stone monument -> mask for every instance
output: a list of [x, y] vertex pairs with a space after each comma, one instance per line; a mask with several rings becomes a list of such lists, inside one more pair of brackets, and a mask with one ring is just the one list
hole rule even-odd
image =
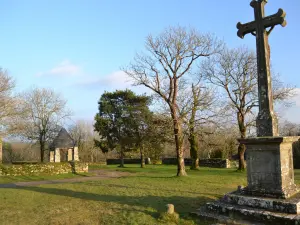
[[227, 194], [220, 200], [213, 203], [209, 203], [195, 214], [208, 217], [236, 220], [242, 219], [269, 222], [273, 224], [300, 224], [300, 197], [296, 186], [294, 180], [292, 144], [300, 139], [300, 137], [278, 137], [278, 122], [273, 110], [273, 103], [271, 79], [270, 68], [270, 48], [268, 42], [268, 37], [276, 25], [280, 25], [284, 27], [286, 25], [285, 16], [285, 12], [280, 8], [276, 14], [265, 17], [264, 8], [268, 0], [252, 0], [250, 4], [254, 9], [255, 21], [244, 24], [238, 23], [237, 26], [238, 30], [237, 34], [241, 38], [250, 33], [256, 37], [257, 61], [259, 112], [256, 120], [257, 132], [257, 138], [239, 139], [239, 142], [246, 145], [247, 157], [247, 187], [243, 188], [239, 187], [237, 191]]
[[274, 197], [287, 198], [297, 192], [296, 186], [294, 184], [294, 179], [292, 153], [292, 144], [300, 138], [298, 137], [278, 137], [278, 122], [273, 110], [273, 101], [271, 80], [270, 67], [270, 48], [268, 42], [268, 37], [275, 26], [280, 25], [284, 27], [286, 25], [285, 16], [285, 12], [280, 8], [276, 14], [266, 17], [264, 14], [264, 7], [267, 2], [266, 0], [253, 0], [250, 5], [254, 8], [255, 21], [245, 24], [237, 23], [238, 37], [243, 38], [246, 34], [250, 33], [256, 36], [257, 62], [258, 87], [259, 107], [259, 112], [256, 120], [257, 134], [258, 138], [246, 139], [240, 139], [239, 142], [246, 145], [247, 151], [247, 170], [248, 186], [245, 190], [250, 194]]

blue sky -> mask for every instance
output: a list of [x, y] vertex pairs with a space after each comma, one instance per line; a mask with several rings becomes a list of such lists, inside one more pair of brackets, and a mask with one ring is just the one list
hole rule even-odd
[[[231, 47], [237, 47], [243, 45], [255, 49], [255, 39], [252, 35], [248, 35], [242, 40], [237, 37], [236, 22], [246, 23], [253, 20], [253, 9], [249, 6], [250, 0], [233, 0], [229, 1], [221, 0], [147, 0], [93, 0], [34, 0], [1, 0], [0, 27], [0, 67], [7, 69], [16, 80], [18, 90], [25, 90], [33, 86], [42, 87], [51, 87], [62, 94], [68, 101], [68, 105], [74, 112], [73, 119], [92, 119], [97, 111], [97, 102], [104, 90], [111, 91], [131, 86], [119, 68], [127, 65], [138, 51], [143, 50], [145, 38], [148, 34], [158, 35], [165, 27], [177, 25], [189, 26], [197, 29], [202, 32], [210, 32], [222, 39]], [[265, 9], [267, 15], [275, 13], [281, 6], [287, 13], [286, 19], [288, 23], [285, 28], [276, 27], [270, 36], [271, 58], [274, 69], [281, 74], [283, 81], [293, 85], [300, 89], [300, 76], [298, 71], [300, 46], [299, 42], [300, 36], [300, 0], [270, 0]], [[295, 122], [300, 122], [300, 90], [298, 95], [295, 99], [296, 105], [282, 114], [286, 118]], [[140, 88], [134, 90], [145, 91]]]

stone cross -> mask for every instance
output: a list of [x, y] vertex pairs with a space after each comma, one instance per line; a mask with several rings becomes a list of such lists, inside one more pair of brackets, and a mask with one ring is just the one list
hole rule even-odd
[[[250, 4], [254, 9], [255, 21], [243, 24], [239, 23], [237, 25], [238, 30], [237, 35], [242, 39], [246, 34], [250, 33], [256, 37], [257, 61], [258, 83], [259, 112], [256, 120], [257, 130], [257, 137], [268, 136], [278, 136], [278, 124], [276, 116], [273, 110], [273, 103], [272, 90], [270, 68], [270, 50], [268, 42], [268, 36], [276, 25], [280, 25], [284, 27], [286, 25], [285, 16], [285, 12], [280, 8], [277, 13], [270, 16], [265, 17], [264, 7], [268, 0], [253, 0]], [[269, 31], [265, 29], [270, 28]]]

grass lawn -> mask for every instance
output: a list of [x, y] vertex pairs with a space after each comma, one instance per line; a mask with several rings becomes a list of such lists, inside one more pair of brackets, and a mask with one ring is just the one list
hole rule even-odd
[[8, 183], [23, 182], [37, 181], [44, 180], [57, 180], [61, 179], [74, 178], [84, 176], [93, 176], [93, 174], [89, 173], [78, 173], [80, 174], [67, 173], [67, 174], [49, 175], [45, 174], [45, 175], [24, 176], [0, 176], [0, 184]]
[[[117, 224], [134, 224], [138, 225], [143, 224], [176, 224], [159, 216], [166, 210], [165, 204], [171, 203], [175, 205], [175, 211], [180, 214], [180, 219], [177, 224], [210, 224], [195, 218], [189, 217], [189, 213], [209, 201], [212, 201], [237, 188], [238, 185], [246, 185], [246, 173], [235, 172], [233, 169], [222, 169], [202, 168], [198, 171], [188, 171], [188, 177], [175, 177], [176, 170], [175, 166], [160, 166], [149, 165], [144, 169], [139, 168], [139, 165], [128, 165], [128, 167], [121, 169], [116, 166], [99, 166], [100, 169], [132, 172], [131, 176], [78, 183], [50, 184], [34, 187], [0, 188], [0, 224], [106, 224], [110, 225]], [[296, 179], [297, 183], [300, 183], [300, 171], [295, 171]]]

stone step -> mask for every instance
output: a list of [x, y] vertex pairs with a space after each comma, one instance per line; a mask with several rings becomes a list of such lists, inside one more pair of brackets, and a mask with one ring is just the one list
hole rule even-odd
[[249, 223], [251, 224], [260, 223], [265, 224], [269, 224], [292, 225], [300, 225], [300, 215], [295, 214], [281, 213], [277, 212], [273, 212], [262, 209], [258, 209], [245, 206], [230, 204], [219, 201], [215, 201], [217, 202], [207, 203], [205, 207], [198, 210], [194, 213], [194, 215], [198, 214], [199, 216], [208, 217], [204, 215], [209, 215], [218, 220], [218, 216], [226, 217], [234, 221], [239, 221], [243, 220], [248, 221], [253, 221]]
[[210, 212], [207, 209], [206, 211], [205, 207], [191, 213], [189, 213], [193, 216], [201, 217], [201, 218], [205, 219], [206, 223], [208, 221], [212, 221], [212, 225], [264, 225], [264, 224], [259, 222], [246, 220], [236, 219], [238, 218], [232, 218], [228, 216], [218, 214]]
[[221, 200], [222, 202], [236, 205], [245, 206], [262, 209], [274, 212], [279, 212], [291, 214], [299, 214], [300, 212], [300, 196], [297, 195], [291, 198], [287, 199], [280, 199], [268, 198], [260, 197], [248, 196], [240, 194], [237, 192], [233, 192], [225, 195]]

